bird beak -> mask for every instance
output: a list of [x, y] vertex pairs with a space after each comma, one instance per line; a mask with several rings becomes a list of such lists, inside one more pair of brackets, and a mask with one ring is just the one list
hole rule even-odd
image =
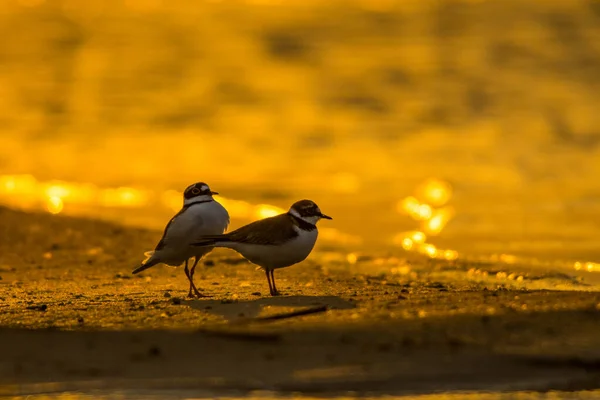
[[219, 195], [219, 193], [214, 191], [211, 191], [211, 195]]
[[320, 217], [324, 219], [332, 220], [332, 217], [326, 215], [321, 213]]

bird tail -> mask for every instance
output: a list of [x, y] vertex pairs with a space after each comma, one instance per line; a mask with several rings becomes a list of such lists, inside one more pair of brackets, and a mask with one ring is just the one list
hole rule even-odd
[[227, 236], [226, 234], [224, 235], [207, 235], [199, 237], [196, 242], [192, 243], [192, 246], [204, 247], [211, 246], [218, 246], [219, 243], [222, 243], [227, 241]]
[[154, 256], [156, 255], [155, 251], [148, 251], [143, 254], [147, 257], [146, 258], [139, 267], [133, 270], [131, 274], [136, 274], [145, 270], [161, 262], [159, 258]]

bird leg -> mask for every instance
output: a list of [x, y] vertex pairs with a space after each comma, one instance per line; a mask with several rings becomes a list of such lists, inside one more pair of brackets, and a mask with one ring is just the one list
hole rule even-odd
[[270, 294], [273, 295], [273, 287], [271, 281], [270, 271], [269, 270], [265, 270], [266, 276], [268, 281]]
[[190, 273], [188, 265], [188, 259], [186, 259], [185, 262], [184, 272], [187, 278], [190, 283], [190, 289], [188, 293], [188, 297], [193, 297], [192, 294], [192, 280], [190, 277]]
[[275, 283], [274, 274], [274, 270], [271, 270], [270, 273], [272, 284], [272, 289], [271, 295], [276, 296], [280, 294], [277, 289]]
[[195, 272], [196, 267], [201, 257], [197, 256], [196, 256], [192, 267], [190, 272], [189, 273], [190, 289], [188, 295], [188, 297], [193, 297], [192, 294], [192, 290], [197, 298], [208, 297], [210, 297], [199, 292], [193, 281], [193, 277]]

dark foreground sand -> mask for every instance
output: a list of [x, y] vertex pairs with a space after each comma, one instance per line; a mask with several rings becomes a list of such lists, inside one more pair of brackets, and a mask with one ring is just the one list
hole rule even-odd
[[[186, 300], [187, 284], [182, 270], [158, 266], [137, 277], [129, 273], [161, 233], [117, 227], [106, 223], [40, 214], [26, 214], [0, 208], [0, 396], [57, 390], [104, 389], [281, 390], [327, 395], [349, 391], [389, 394], [419, 393], [443, 390], [580, 390], [600, 388], [600, 293], [492, 290], [473, 285], [391, 279], [332, 267], [314, 260], [277, 273], [281, 297], [269, 298], [265, 276], [231, 252], [215, 252], [197, 274], [197, 286], [212, 298], [197, 300]], [[264, 318], [305, 309], [313, 310], [315, 314], [278, 319]]]

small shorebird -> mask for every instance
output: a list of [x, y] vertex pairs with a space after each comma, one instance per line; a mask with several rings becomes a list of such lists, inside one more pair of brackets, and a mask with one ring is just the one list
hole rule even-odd
[[234, 250], [253, 263], [259, 266], [265, 271], [267, 278], [271, 295], [274, 296], [279, 294], [275, 284], [274, 270], [290, 266], [303, 261], [311, 252], [315, 244], [318, 234], [316, 223], [322, 218], [333, 219], [321, 213], [319, 208], [312, 200], [302, 200], [293, 204], [287, 213], [256, 221], [225, 234], [201, 236], [194, 246], [205, 246], [229, 248]]
[[[195, 269], [200, 259], [212, 250], [212, 247], [199, 248], [191, 245], [199, 236], [206, 235], [222, 234], [227, 228], [230, 220], [229, 215], [225, 208], [212, 197], [219, 193], [211, 191], [207, 183], [199, 182], [187, 187], [183, 195], [183, 207], [169, 222], [166, 226], [162, 237], [154, 251], [145, 253], [148, 257], [142, 264], [131, 273], [136, 274], [158, 264], [162, 263], [172, 266], [179, 266], [185, 262], [184, 270], [190, 284], [188, 297], [193, 297], [194, 293], [198, 297], [205, 297], [198, 290], [193, 281]], [[194, 256], [194, 261], [191, 271], [188, 267], [188, 261]]]

